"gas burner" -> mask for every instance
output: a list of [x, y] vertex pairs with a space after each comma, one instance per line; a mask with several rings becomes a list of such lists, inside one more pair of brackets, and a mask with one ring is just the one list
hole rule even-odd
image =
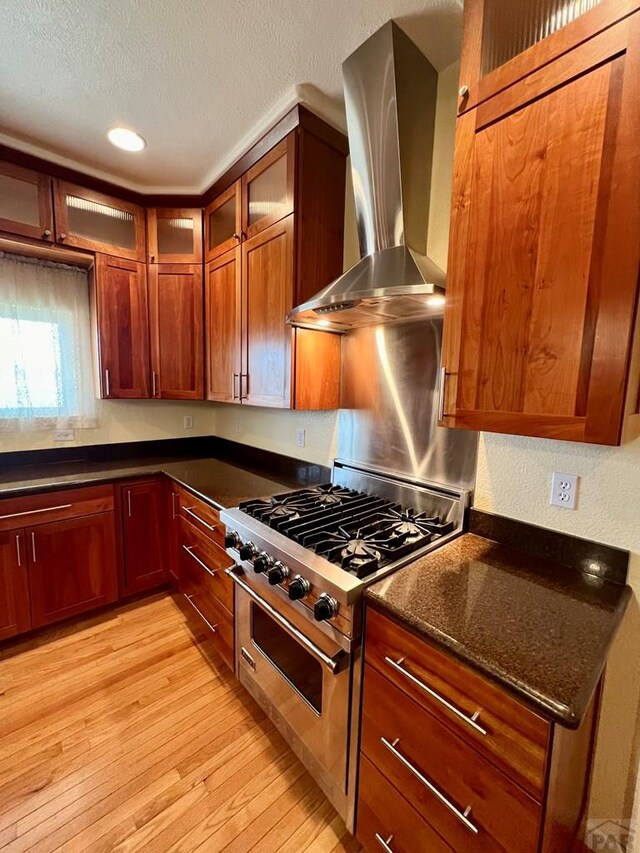
[[326, 537], [317, 542], [315, 549], [316, 553], [323, 555], [330, 561], [339, 564], [344, 569], [353, 573], [359, 578], [365, 577], [378, 569], [384, 556], [390, 552], [396, 542], [386, 535], [386, 531], [369, 531], [362, 528], [352, 531], [339, 526], [335, 532], [328, 532]]
[[382, 556], [380, 552], [367, 544], [366, 540], [360, 539], [351, 539], [341, 551], [342, 564], [344, 568], [355, 569], [365, 566], [373, 561], [377, 564], [380, 560]]
[[430, 516], [425, 512], [416, 513], [413, 508], [397, 510], [390, 509], [380, 516], [380, 521], [388, 521], [388, 530], [406, 538], [403, 540], [408, 543], [419, 539], [425, 536], [441, 535], [450, 531], [454, 526], [454, 522], [444, 522], [437, 516]]
[[318, 486], [315, 490], [315, 502], [320, 506], [333, 506], [342, 504], [345, 499], [353, 495], [350, 490], [331, 484]]
[[267, 524], [285, 520], [295, 520], [303, 513], [309, 509], [309, 492], [304, 491], [278, 495], [266, 500], [247, 501], [240, 505], [245, 512]]

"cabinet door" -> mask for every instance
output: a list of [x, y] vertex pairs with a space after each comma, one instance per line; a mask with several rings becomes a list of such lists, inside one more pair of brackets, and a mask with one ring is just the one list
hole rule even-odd
[[638, 375], [629, 383], [629, 372], [638, 357], [632, 351], [635, 323], [640, 241], [640, 111], [640, 13], [635, 14], [458, 119], [453, 204], [444, 336], [443, 424], [448, 426], [616, 445], [631, 421], [638, 425]]
[[194, 264], [202, 262], [202, 209], [149, 208], [147, 212], [148, 257], [149, 263], [165, 264]]
[[150, 323], [152, 383], [152, 396], [168, 399], [203, 399], [204, 394], [203, 383], [204, 356], [202, 335], [203, 331], [203, 279], [201, 266], [184, 264], [164, 265], [153, 264], [148, 266], [149, 278]]
[[145, 222], [144, 209], [134, 204], [101, 194], [67, 182], [56, 180], [54, 186], [56, 226], [56, 241], [68, 245], [106, 253], [131, 260], [145, 261]]
[[146, 269], [144, 264], [97, 254], [95, 278], [102, 398], [148, 398], [150, 394], [149, 334]]
[[179, 534], [180, 515], [179, 510], [179, 492], [172, 480], [168, 480], [166, 488], [168, 523], [167, 527], [168, 533], [168, 561], [168, 571], [171, 579], [176, 589], [180, 589], [181, 584], [180, 567], [181, 562]]
[[292, 132], [256, 163], [242, 178], [242, 219], [243, 237], [249, 239], [293, 212], [294, 208], [295, 174], [295, 132]]
[[265, 230], [243, 244], [242, 251], [243, 329], [243, 375], [241, 385], [241, 395], [244, 402], [257, 405], [287, 408], [291, 406], [292, 328], [285, 323], [286, 314], [292, 308], [294, 267], [293, 244], [293, 214]]
[[126, 595], [161, 585], [168, 581], [167, 540], [167, 508], [164, 484], [160, 479], [130, 483], [121, 487], [121, 499], [123, 522], [124, 575], [122, 592]]
[[51, 177], [5, 162], [0, 162], [0, 230], [23, 236], [53, 241], [53, 214]]
[[117, 575], [115, 551], [114, 513], [102, 513], [26, 528], [26, 547], [29, 563], [32, 627], [40, 627], [115, 601], [117, 597]]
[[27, 555], [25, 547], [25, 538], [23, 530], [13, 530], [0, 533], [0, 641], [9, 638], [30, 629], [31, 623], [27, 566]]
[[207, 265], [205, 291], [207, 386], [207, 399], [222, 402], [240, 402], [241, 346], [241, 249], [239, 246]]
[[217, 197], [205, 210], [205, 258], [207, 262], [211, 261], [239, 245], [242, 238], [241, 209], [241, 181], [239, 180]]

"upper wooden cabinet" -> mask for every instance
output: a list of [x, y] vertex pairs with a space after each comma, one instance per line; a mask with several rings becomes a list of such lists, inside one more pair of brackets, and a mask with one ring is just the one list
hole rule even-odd
[[[639, 4], [605, 0], [599, 6], [493, 71], [492, 75], [516, 73], [519, 78], [459, 116], [456, 134], [453, 199], [444, 336], [442, 425], [613, 445], [640, 434], [640, 349], [636, 332], [640, 251], [640, 110], [640, 11], [602, 30], [602, 22]], [[464, 45], [475, 39], [484, 3], [466, 0]]]
[[150, 264], [148, 268], [151, 357], [152, 396], [167, 399], [198, 400], [204, 397], [203, 375], [204, 371], [203, 326], [203, 283], [202, 266], [198, 264]]
[[3, 161], [0, 165], [0, 230], [27, 237], [41, 239], [51, 242], [54, 238], [52, 191], [52, 179], [46, 175]]
[[96, 258], [95, 275], [95, 302], [97, 318], [101, 393], [103, 398], [145, 398], [150, 396], [149, 325], [146, 264], [98, 254]]
[[[299, 126], [269, 151], [244, 174], [240, 182], [241, 228], [223, 244], [230, 249], [207, 265], [205, 301], [207, 356], [207, 399], [284, 408], [326, 409], [339, 407], [340, 339], [330, 333], [312, 331], [302, 336], [286, 324], [286, 314], [342, 273], [345, 175], [345, 153], [306, 129]], [[233, 204], [234, 217], [238, 214], [238, 182], [207, 209], [207, 222], [211, 211]], [[231, 215], [229, 211], [225, 235], [230, 233]]]
[[209, 262], [239, 245], [242, 239], [242, 203], [241, 199], [242, 185], [241, 180], [238, 180], [218, 196], [205, 210], [204, 216], [205, 228], [205, 260]]
[[56, 241], [66, 245], [105, 253], [132, 260], [145, 261], [145, 213], [143, 208], [131, 203], [56, 179], [54, 185], [56, 228]]
[[202, 262], [202, 213], [201, 209], [149, 208], [147, 215], [148, 262], [159, 264], [197, 264]]

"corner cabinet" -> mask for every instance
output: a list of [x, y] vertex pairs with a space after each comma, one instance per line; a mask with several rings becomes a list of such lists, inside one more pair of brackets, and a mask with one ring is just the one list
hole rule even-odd
[[640, 434], [640, 350], [637, 327], [640, 256], [640, 111], [640, 3], [605, 0], [562, 28], [498, 65], [488, 41], [497, 18], [490, 0], [466, 0], [459, 113], [457, 120], [447, 298], [444, 329], [441, 425], [612, 445]]
[[[205, 302], [207, 398], [211, 400], [281, 408], [329, 409], [339, 407], [340, 337], [327, 332], [295, 330], [286, 324], [286, 314], [297, 304], [309, 298], [342, 273], [345, 173], [345, 148], [336, 147], [300, 126], [280, 142], [205, 210], [207, 258], [205, 281]], [[334, 381], [315, 381], [314, 370], [335, 377]], [[304, 337], [304, 346], [297, 345]]]
[[165, 482], [160, 479], [149, 479], [138, 481], [132, 481], [120, 486], [118, 491], [122, 522], [122, 548], [123, 556], [120, 583], [120, 596], [126, 596], [163, 585], [169, 581], [169, 569], [168, 552], [169, 536], [167, 504]]

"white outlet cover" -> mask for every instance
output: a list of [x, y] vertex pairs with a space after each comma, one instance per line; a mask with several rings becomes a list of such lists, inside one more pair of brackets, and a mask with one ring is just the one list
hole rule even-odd
[[73, 441], [75, 439], [75, 435], [74, 430], [59, 430], [54, 432], [54, 440], [61, 442]]
[[552, 482], [550, 504], [557, 507], [570, 510], [575, 510], [576, 508], [578, 487], [580, 478], [577, 475], [555, 472], [552, 477]]
[[184, 417], [183, 421], [184, 429], [193, 429], [193, 416], [189, 415], [185, 416]]
[[306, 438], [304, 429], [296, 429], [296, 446], [301, 447], [305, 447], [305, 438]]

